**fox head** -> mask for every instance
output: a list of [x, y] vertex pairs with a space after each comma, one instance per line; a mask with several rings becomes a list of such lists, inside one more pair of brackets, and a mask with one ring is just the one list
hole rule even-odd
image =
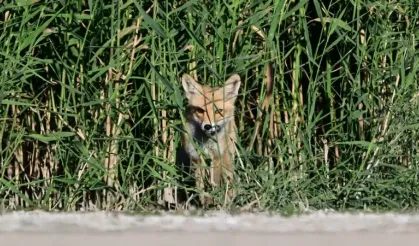
[[210, 137], [224, 130], [225, 125], [234, 119], [234, 106], [241, 82], [239, 74], [234, 74], [225, 81], [224, 86], [212, 88], [198, 83], [190, 76], [185, 73], [182, 77], [182, 83], [188, 102], [186, 117], [189, 123], [192, 123], [203, 131], [206, 135]]

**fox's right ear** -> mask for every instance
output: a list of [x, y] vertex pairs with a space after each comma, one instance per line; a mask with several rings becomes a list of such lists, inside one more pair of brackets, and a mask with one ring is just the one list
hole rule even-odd
[[184, 74], [182, 77], [182, 84], [186, 94], [186, 96], [188, 99], [192, 97], [193, 95], [200, 94], [202, 93], [202, 89], [201, 85], [196, 82], [192, 77], [187, 74]]

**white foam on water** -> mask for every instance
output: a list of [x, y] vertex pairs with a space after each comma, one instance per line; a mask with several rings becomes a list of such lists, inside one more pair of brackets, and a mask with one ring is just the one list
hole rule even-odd
[[170, 213], [164, 213], [160, 215], [131, 215], [123, 213], [107, 212], [75, 212], [63, 213], [38, 211], [28, 212], [17, 211], [0, 214], [0, 233], [9, 232], [117, 232], [123, 231], [128, 232], [176, 231], [183, 232], [219, 232], [272, 233], [325, 233], [348, 232], [365, 232], [406, 233], [419, 232], [419, 215], [413, 214], [404, 214], [388, 213], [382, 214], [360, 213], [353, 214], [319, 211], [301, 215], [286, 217], [264, 213], [248, 213], [233, 215], [223, 212], [209, 212], [201, 216], [193, 216], [177, 215]]

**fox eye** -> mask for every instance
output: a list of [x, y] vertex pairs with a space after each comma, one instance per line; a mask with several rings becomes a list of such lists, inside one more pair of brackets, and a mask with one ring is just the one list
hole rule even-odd
[[220, 114], [221, 115], [223, 111], [222, 109], [216, 109], [215, 112], [216, 114]]
[[195, 107], [195, 112], [200, 113], [198, 114], [203, 114], [205, 112], [204, 109], [203, 109], [199, 107]]

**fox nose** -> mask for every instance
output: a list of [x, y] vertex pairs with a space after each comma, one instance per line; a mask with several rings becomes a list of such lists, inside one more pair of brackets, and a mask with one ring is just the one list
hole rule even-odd
[[210, 130], [212, 127], [212, 125], [206, 124], [208, 125], [204, 125], [204, 129], [206, 130]]

